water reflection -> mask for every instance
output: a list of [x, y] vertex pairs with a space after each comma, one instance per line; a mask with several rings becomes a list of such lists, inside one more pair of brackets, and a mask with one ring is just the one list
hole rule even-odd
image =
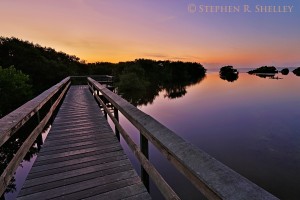
[[[208, 74], [204, 81], [191, 87], [186, 88], [186, 93], [184, 97], [178, 99], [166, 100], [162, 91], [151, 105], [138, 107], [177, 133], [186, 140], [194, 144], [244, 176], [281, 199], [299, 199], [300, 193], [299, 189], [300, 175], [300, 126], [299, 122], [300, 114], [300, 94], [295, 86], [300, 84], [300, 78], [290, 74], [279, 81], [271, 81], [267, 79], [242, 73], [239, 74], [239, 81], [228, 83], [220, 79], [218, 73]], [[173, 177], [172, 173], [164, 170], [166, 176]], [[180, 186], [181, 182], [177, 181], [174, 185]], [[150, 156], [155, 154], [150, 151]], [[152, 158], [155, 162], [158, 158]]]
[[201, 82], [205, 78], [205, 74], [206, 70], [198, 63], [189, 63], [162, 61], [158, 64], [152, 61], [144, 60], [139, 60], [132, 65], [126, 66], [119, 78], [119, 80], [116, 84], [118, 88], [118, 93], [132, 104], [136, 106], [143, 105], [152, 104], [155, 98], [158, 96], [160, 92], [165, 91], [164, 97], [171, 99], [179, 98], [184, 96], [187, 92], [186, 87], [197, 84]]
[[[25, 156], [19, 166], [6, 189], [4, 194], [1, 199], [5, 200], [15, 199], [24, 182], [29, 171], [33, 163], [36, 158], [37, 154], [40, 150], [43, 143], [50, 129], [49, 125], [38, 137]], [[0, 148], [0, 169], [1, 175], [8, 165], [33, 129], [32, 125], [32, 121], [29, 121], [27, 125], [23, 127], [10, 139]]]
[[173, 99], [182, 97], [187, 93], [186, 88], [186, 86], [180, 85], [173, 84], [175, 85], [170, 85], [166, 86], [165, 91], [166, 89], [166, 95], [165, 93], [164, 97], [168, 97], [169, 99]]
[[257, 76], [261, 78], [276, 79], [277, 80], [282, 79], [284, 79], [278, 76], [275, 75], [277, 74], [269, 73], [253, 73], [255, 74], [251, 74]]

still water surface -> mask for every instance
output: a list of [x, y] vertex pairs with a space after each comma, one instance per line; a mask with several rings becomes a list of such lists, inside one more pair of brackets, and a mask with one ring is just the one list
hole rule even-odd
[[[257, 76], [240, 73], [237, 81], [230, 82], [220, 79], [218, 73], [208, 73], [204, 80], [197, 84], [187, 87], [185, 95], [179, 98], [173, 99], [168, 98], [165, 91], [161, 91], [151, 104], [140, 106], [138, 108], [150, 115], [175, 132], [183, 138], [206, 152], [281, 199], [300, 199], [300, 95], [299, 90], [300, 78], [291, 73], [287, 76], [279, 75], [280, 79], [261, 78]], [[151, 144], [150, 146], [150, 160], [158, 169], [162, 175], [175, 190], [182, 199], [203, 199], [202, 195], [169, 164]], [[16, 176], [16, 191], [5, 195], [5, 199], [14, 199], [19, 191], [36, 156], [34, 156], [29, 163], [23, 162]], [[135, 142], [139, 144], [139, 136], [138, 131], [120, 115], [120, 122], [131, 135]], [[140, 166], [126, 145], [124, 141], [121, 141], [135, 168], [140, 172]], [[163, 199], [157, 189], [150, 182], [150, 192], [154, 200]], [[49, 129], [43, 135], [44, 140]]]
[[[233, 82], [228, 82], [220, 79], [218, 73], [209, 73], [203, 81], [187, 88], [187, 92], [184, 97], [173, 99], [166, 98], [163, 90], [152, 104], [137, 107], [156, 119], [186, 140], [195, 145], [228, 166], [281, 199], [300, 199], [300, 94], [299, 90], [300, 78], [291, 73], [286, 76], [278, 75], [281, 79], [262, 78], [257, 76], [240, 73], [239, 79]], [[183, 199], [198, 199], [202, 197], [187, 183], [160, 155], [154, 147], [150, 145], [150, 159], [158, 168]], [[139, 142], [138, 132], [122, 117], [121, 122], [132, 135], [136, 142]], [[151, 192], [155, 199], [161, 198], [154, 187]], [[130, 156], [135, 166], [139, 171], [139, 166], [134, 158]], [[131, 151], [126, 148], [126, 152]]]

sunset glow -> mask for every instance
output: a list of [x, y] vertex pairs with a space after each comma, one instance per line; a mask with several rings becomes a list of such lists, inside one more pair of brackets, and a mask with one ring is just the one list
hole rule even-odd
[[[56, 0], [26, 0], [22, 1], [12, 0], [0, 0], [0, 18], [1, 26], [0, 35], [6, 37], [15, 37], [45, 46], [77, 56], [81, 59], [90, 62], [102, 61], [115, 62], [133, 60], [137, 58], [146, 58], [158, 60], [176, 60], [200, 62], [207, 68], [230, 64], [239, 67], [257, 67], [263, 65], [270, 65], [292, 67], [300, 67], [300, 27], [299, 23], [300, 15], [300, 3], [290, 0], [280, 1], [260, 0], [250, 1], [198, 0], [187, 1], [181, 0], [67, 0], [62, 1]], [[232, 13], [217, 12], [211, 13], [199, 13], [199, 5], [233, 5], [241, 7], [240, 12]], [[280, 13], [276, 9], [276, 13], [255, 13], [256, 4], [263, 5], [271, 5], [277, 9], [284, 9], [284, 6], [293, 6], [291, 12]], [[245, 13], [242, 9], [246, 5], [253, 9], [251, 13]], [[197, 6], [195, 11], [189, 4]]]

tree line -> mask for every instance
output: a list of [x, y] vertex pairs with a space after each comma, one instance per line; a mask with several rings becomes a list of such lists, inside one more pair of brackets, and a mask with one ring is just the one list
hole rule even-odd
[[167, 92], [166, 96], [169, 98], [175, 98], [185, 94], [185, 86], [196, 83], [204, 78], [206, 71], [202, 65], [198, 63], [186, 62], [159, 61], [144, 59], [138, 59], [134, 61], [115, 63], [104, 62], [86, 63], [76, 56], [57, 51], [52, 48], [46, 47], [13, 37], [9, 38], [0, 36], [0, 117], [18, 107], [29, 99], [37, 95], [46, 89], [52, 86], [67, 76], [82, 75], [110, 75], [114, 76], [120, 93], [126, 98], [136, 105], [143, 104], [153, 101], [153, 98], [164, 88]]

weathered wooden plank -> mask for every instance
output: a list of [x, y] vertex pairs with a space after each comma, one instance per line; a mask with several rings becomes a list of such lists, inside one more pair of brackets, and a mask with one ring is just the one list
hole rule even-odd
[[86, 198], [86, 200], [102, 200], [112, 199], [117, 200], [130, 197], [133, 196], [135, 196], [142, 193], [145, 193], [145, 189], [142, 185], [138, 184], [133, 184], [135, 185], [132, 185], [125, 187], [112, 191], [102, 194], [93, 196], [93, 197]]
[[84, 150], [88, 148], [90, 149], [91, 148], [101, 146], [110, 145], [111, 147], [111, 141], [108, 140], [108, 141], [105, 142], [105, 141], [97, 143], [93, 143], [85, 145], [80, 145], [72, 147], [66, 148], [59, 148], [59, 145], [58, 147], [54, 147], [54, 149], [50, 149], [49, 151], [43, 151], [43, 156], [49, 156], [50, 160], [52, 155], [56, 155], [55, 156], [55, 158], [64, 157], [66, 156], [56, 156], [57, 155], [61, 153], [70, 152], [74, 152], [80, 150]]
[[129, 171], [114, 174], [100, 177], [98, 177], [88, 180], [56, 188], [55, 188], [48, 190], [29, 194], [23, 196], [23, 191], [21, 191], [20, 196], [16, 199], [23, 200], [42, 199], [46, 199], [55, 198], [69, 194], [87, 189], [101, 185], [105, 185], [105, 183], [117, 182], [118, 181], [135, 177], [135, 173], [133, 170]]
[[[101, 169], [112, 168], [117, 166], [130, 165], [130, 164], [126, 158], [127, 157], [121, 156], [119, 158], [115, 158], [110, 160], [109, 159], [105, 159], [105, 163], [103, 160], [95, 160], [87, 162], [72, 165], [64, 166], [61, 168], [50, 169], [37, 173], [30, 173], [27, 178], [27, 180], [32, 179], [38, 179], [42, 177], [53, 175], [60, 174], [66, 175], [66, 172], [70, 173], [74, 170], [80, 171], [81, 170], [86, 169], [93, 168], [93, 170], [97, 169], [97, 170]], [[86, 173], [90, 173], [88, 172], [83, 172]]]
[[30, 179], [30, 175], [28, 178], [26, 182], [23, 187], [25, 189], [31, 187], [40, 185], [45, 184], [44, 188], [45, 187], [47, 187], [53, 183], [57, 184], [61, 182], [67, 183], [62, 185], [67, 185], [68, 183], [79, 182], [82, 180], [88, 180], [95, 177], [98, 177], [106, 175], [130, 170], [131, 168], [130, 162], [125, 160], [120, 160], [122, 161], [116, 161], [109, 163], [102, 163], [86, 167], [63, 172], [55, 174], [52, 174], [45, 176]]
[[57, 119], [61, 119], [62, 121], [63, 122], [68, 120], [69, 121], [71, 119], [75, 119], [81, 120], [88, 119], [93, 119], [91, 115], [89, 114], [80, 114], [76, 116], [76, 119], [75, 117], [75, 115], [73, 116], [70, 114], [66, 116], [57, 116]]
[[[51, 135], [51, 138], [49, 135], [49, 140], [56, 139], [60, 139], [76, 137], [83, 137], [88, 136], [90, 132], [96, 133], [95, 132], [95, 131], [99, 131], [101, 129], [99, 128], [95, 129], [93, 129], [93, 131], [86, 129], [84, 130], [80, 129], [82, 130], [79, 132], [68, 131], [64, 132], [59, 132], [55, 135]], [[112, 132], [109, 130], [102, 130], [102, 133], [100, 134], [107, 134]]]
[[43, 148], [42, 151], [44, 155], [47, 151], [48, 152], [59, 150], [67, 151], [73, 148], [80, 147], [85, 148], [88, 146], [93, 145], [98, 146], [104, 144], [109, 144], [111, 143], [111, 139], [109, 138], [101, 138], [101, 140], [97, 138], [94, 140], [91, 139], [87, 141], [74, 141], [71, 143], [66, 143], [66, 140], [65, 143], [60, 143], [56, 145], [51, 145], [53, 146], [48, 145], [47, 148]]
[[[66, 132], [65, 134], [59, 135], [49, 135], [49, 137], [47, 137], [47, 140], [54, 140], [58, 139], [60, 140], [64, 138], [67, 138], [72, 139], [76, 137], [80, 137], [95, 136], [95, 132], [99, 131], [97, 130], [86, 130], [84, 131], [79, 132], [81, 133], [71, 132]], [[104, 134], [102, 131], [101, 136], [105, 134], [111, 134], [111, 132], [107, 131]], [[73, 137], [70, 137], [71, 136]]]
[[73, 121], [68, 124], [64, 123], [66, 124], [61, 123], [53, 126], [53, 130], [65, 130], [63, 129], [67, 127], [68, 129], [77, 127], [79, 125], [76, 125], [76, 122], [81, 124], [83, 126], [88, 126], [93, 124], [98, 123], [98, 120], [97, 120], [93, 118], [94, 119], [86, 119], [78, 121]]
[[117, 144], [108, 144], [108, 145], [96, 147], [87, 148], [83, 149], [77, 150], [66, 152], [59, 153], [48, 155], [40, 155], [39, 157], [39, 161], [47, 160], [52, 159], [62, 158], [71, 156], [81, 154], [95, 151], [100, 150], [109, 149], [113, 149], [119, 147], [119, 145]]
[[[87, 87], [71, 87], [63, 103], [62, 108], [74, 107], [74, 109], [64, 110], [64, 115], [60, 115], [60, 110], [57, 115], [43, 147], [39, 154], [37, 159], [17, 199], [35, 199], [66, 198], [74, 196], [78, 199], [84, 198], [109, 192], [132, 185], [137, 185], [144, 190], [136, 193], [138, 194], [147, 192], [140, 180], [127, 157], [124, 153], [119, 143], [103, 115], [99, 110], [98, 106], [89, 92]], [[82, 106], [80, 110], [76, 111], [76, 107], [79, 103]], [[76, 121], [75, 124], [70, 122]]]
[[[74, 142], [74, 143], [78, 142], [82, 142], [92, 140], [100, 140], [106, 138], [108, 138], [107, 137], [109, 133], [104, 133], [106, 134], [101, 134], [101, 136], [96, 136], [93, 134], [86, 135], [78, 134], [79, 135], [75, 134], [70, 138], [69, 136], [68, 142]], [[43, 145], [46, 146], [51, 146], [57, 144], [57, 145], [64, 144], [65, 144], [65, 141], [61, 138], [52, 138], [47, 140], [47, 144]]]
[[118, 156], [114, 155], [114, 157], [111, 157], [99, 159], [95, 159], [94, 156], [89, 157], [84, 159], [84, 161], [72, 160], [72, 162], [68, 161], [67, 162], [63, 162], [55, 163], [56, 165], [51, 164], [47, 165], [40, 166], [38, 169], [40, 171], [37, 171], [37, 168], [33, 173], [31, 170], [30, 176], [29, 174], [28, 179], [40, 177], [63, 172], [67, 170], [68, 171], [73, 170], [79, 168], [83, 168], [89, 166], [91, 166], [97, 164], [101, 164], [113, 162], [117, 161], [126, 160], [126, 156], [122, 155]]
[[122, 199], [124, 200], [148, 200], [152, 199], [150, 198], [148, 193], [146, 191], [145, 193], [141, 193], [136, 195], [125, 198]]
[[83, 154], [78, 154], [66, 157], [63, 157], [51, 159], [37, 160], [35, 161], [35, 165], [44, 165], [46, 164], [59, 162], [64, 161], [70, 160], [77, 159], [88, 156], [93, 155], [97, 155], [101, 154], [115, 151], [119, 151], [123, 149], [119, 146], [115, 146], [115, 147], [103, 149], [102, 150], [98, 150], [89, 152], [81, 153]]
[[57, 129], [53, 130], [53, 132], [57, 132], [58, 134], [63, 133], [67, 133], [78, 132], [88, 130], [94, 129], [92, 130], [99, 129], [100, 129], [100, 126], [96, 124], [88, 126], [72, 127], [66, 127], [64, 131], [64, 129]]
[[[108, 182], [104, 185], [99, 185], [95, 187], [90, 188], [82, 191], [72, 193], [68, 195], [65, 195], [60, 197], [56, 197], [56, 200], [64, 199], [68, 199], [77, 200], [87, 198], [93, 196], [94, 196], [108, 192], [112, 190], [116, 190], [118, 188], [122, 188], [128, 186], [128, 185], [141, 184], [140, 179], [137, 177], [133, 177], [131, 178], [122, 180], [114, 182]], [[144, 193], [146, 198], [151, 199], [148, 193]], [[142, 198], [140, 198], [140, 200], [145, 200]]]

